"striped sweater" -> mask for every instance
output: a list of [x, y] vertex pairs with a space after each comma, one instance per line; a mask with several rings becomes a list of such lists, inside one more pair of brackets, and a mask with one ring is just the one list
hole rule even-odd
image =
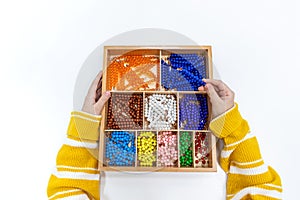
[[[221, 153], [220, 158], [220, 164], [222, 168], [227, 174], [227, 199], [237, 200], [238, 199], [252, 199], [256, 200], [261, 199], [281, 199], [282, 190], [280, 177], [271, 167], [266, 165], [262, 159], [256, 137], [250, 131], [247, 121], [242, 118], [238, 110], [237, 103], [232, 109], [212, 120], [209, 127], [216, 136], [224, 140], [224, 148]], [[100, 189], [99, 181], [98, 160], [97, 160], [99, 125], [102, 116], [97, 116], [77, 111], [71, 112], [71, 118], [67, 133], [67, 139], [57, 155], [56, 168], [55, 172], [51, 175], [48, 186], [48, 197], [50, 200], [61, 199], [65, 200], [100, 199], [99, 187]]]

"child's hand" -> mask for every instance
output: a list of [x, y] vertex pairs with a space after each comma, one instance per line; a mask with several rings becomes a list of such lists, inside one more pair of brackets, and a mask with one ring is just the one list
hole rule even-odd
[[100, 71], [93, 82], [90, 87], [87, 95], [84, 102], [82, 109], [82, 111], [86, 112], [91, 114], [100, 115], [105, 104], [110, 97], [110, 93], [111, 92], [107, 91], [102, 95], [101, 96], [102, 80], [102, 71]]
[[210, 98], [210, 101], [212, 105], [212, 118], [214, 118], [222, 114], [233, 107], [234, 105], [234, 93], [226, 84], [219, 80], [207, 79], [203, 79], [203, 80], [206, 84], [204, 87], [202, 86], [197, 89], [201, 91], [205, 90]]

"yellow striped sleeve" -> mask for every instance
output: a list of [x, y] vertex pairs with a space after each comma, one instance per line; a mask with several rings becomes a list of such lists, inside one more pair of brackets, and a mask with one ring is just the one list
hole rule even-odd
[[59, 199], [100, 199], [99, 187], [100, 175], [98, 168], [98, 143], [99, 127], [101, 116], [97, 116], [82, 112], [75, 111], [71, 113], [71, 117], [67, 133], [67, 137], [57, 156], [56, 164], [56, 168], [50, 178], [47, 190], [48, 198], [52, 200]]
[[73, 111], [71, 114], [71, 118], [70, 123], [68, 129], [68, 135], [78, 138], [90, 140], [97, 140], [99, 135], [99, 124], [101, 119], [101, 115], [93, 115], [88, 113], [77, 111]]
[[242, 118], [238, 110], [238, 106], [236, 103], [234, 107], [222, 115], [213, 120], [210, 124], [210, 129], [216, 136], [224, 140], [224, 146], [220, 156], [220, 164], [223, 170], [228, 174], [227, 181], [227, 199], [233, 200], [240, 199], [282, 199], [282, 187], [280, 178], [274, 169], [264, 163], [261, 155], [256, 137], [250, 131], [247, 121]]

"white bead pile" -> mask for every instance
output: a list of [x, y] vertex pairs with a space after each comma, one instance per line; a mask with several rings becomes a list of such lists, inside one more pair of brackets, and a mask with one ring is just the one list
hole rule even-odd
[[176, 99], [174, 95], [166, 94], [152, 94], [145, 99], [145, 115], [146, 119], [149, 123], [147, 128], [151, 129], [162, 130], [169, 130], [173, 128], [176, 129], [176, 127], [173, 127], [176, 121], [177, 117], [177, 103]]

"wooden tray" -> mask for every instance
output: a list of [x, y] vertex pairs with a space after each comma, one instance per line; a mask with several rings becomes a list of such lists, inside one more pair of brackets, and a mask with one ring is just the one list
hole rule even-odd
[[[216, 172], [216, 139], [208, 129], [208, 125], [211, 119], [211, 105], [205, 91], [185, 90], [179, 90], [167, 87], [167, 78], [163, 72], [166, 63], [170, 64], [168, 60], [172, 54], [182, 55], [191, 54], [200, 56], [203, 61], [205, 69], [204, 78], [212, 78], [212, 57], [211, 46], [104, 46], [104, 62], [102, 84], [102, 88], [103, 92], [107, 90], [111, 91], [112, 97], [103, 109], [100, 129], [99, 148], [99, 167], [100, 171], [151, 171], [174, 172]], [[164, 131], [170, 131], [177, 137], [177, 161], [175, 161], [173, 166], [165, 166], [160, 163], [157, 153], [160, 146], [156, 144], [156, 149], [154, 152], [156, 160], [151, 166], [141, 166], [138, 159], [137, 138], [141, 132], [151, 131], [156, 137]], [[149, 122], [145, 116], [145, 102], [147, 97], [154, 94], [171, 95], [176, 99], [177, 106], [176, 109], [176, 121], [170, 128], [162, 130], [158, 128], [153, 129], [149, 128]], [[118, 164], [110, 164], [111, 162], [106, 155], [106, 142], [112, 133], [118, 131], [128, 131], [134, 135], [134, 146], [135, 150], [134, 161], [130, 166], [118, 166]], [[208, 110], [207, 122], [202, 130], [186, 130], [179, 118], [180, 114], [180, 101], [186, 95], [197, 95], [206, 98]], [[116, 122], [118, 116], [123, 119], [113, 108], [119, 105], [118, 112], [124, 113], [126, 120], [126, 112], [121, 110], [126, 108], [125, 103], [118, 103], [124, 96], [124, 99], [133, 97], [143, 99], [135, 102], [143, 102], [139, 106], [141, 110], [134, 113], [139, 117], [133, 118], [128, 116], [129, 121], [121, 125]], [[183, 132], [188, 132], [191, 136], [191, 144], [193, 158], [193, 162], [190, 167], [182, 167], [180, 160], [181, 153], [180, 150], [180, 138]], [[209, 152], [207, 156], [205, 165], [197, 164], [195, 158], [195, 135], [201, 134], [205, 136], [206, 145], [208, 143]]]

